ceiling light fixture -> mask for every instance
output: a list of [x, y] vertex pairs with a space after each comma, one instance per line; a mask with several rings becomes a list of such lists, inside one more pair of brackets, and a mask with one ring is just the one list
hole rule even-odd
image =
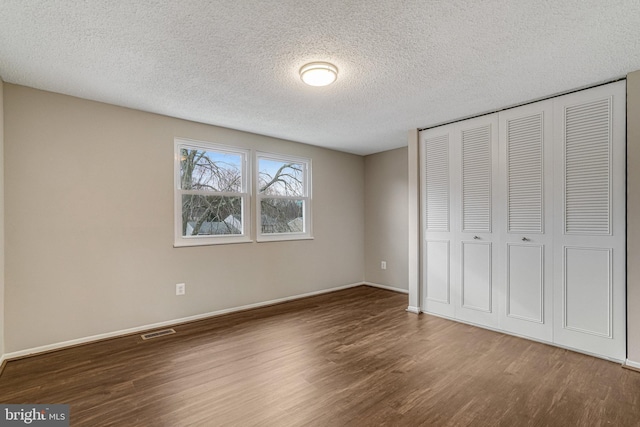
[[302, 81], [308, 85], [313, 86], [326, 86], [333, 83], [337, 78], [338, 71], [337, 67], [332, 64], [325, 62], [314, 62], [304, 65], [299, 71]]

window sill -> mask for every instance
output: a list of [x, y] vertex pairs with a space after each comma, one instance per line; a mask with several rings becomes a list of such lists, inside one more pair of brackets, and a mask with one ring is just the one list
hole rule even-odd
[[205, 246], [212, 246], [232, 244], [251, 243], [254, 241], [245, 236], [236, 238], [220, 238], [219, 240], [216, 238], [200, 238], [182, 239], [175, 241], [173, 247], [176, 248], [186, 247]]
[[257, 237], [256, 242], [260, 243], [282, 241], [289, 241], [310, 240], [314, 240], [313, 236], [305, 234], [296, 234], [294, 235], [262, 235]]

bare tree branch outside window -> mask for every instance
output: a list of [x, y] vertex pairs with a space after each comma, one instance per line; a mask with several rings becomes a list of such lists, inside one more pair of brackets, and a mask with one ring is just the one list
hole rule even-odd
[[261, 158], [259, 162], [259, 171], [258, 178], [260, 195], [264, 195], [261, 199], [261, 227], [262, 233], [288, 233], [304, 231], [304, 198], [306, 193], [304, 178], [304, 165], [299, 163], [287, 162]]
[[[242, 177], [241, 156], [237, 154], [225, 153], [187, 148], [181, 148], [180, 153], [180, 183], [182, 190], [196, 190], [199, 194], [182, 194], [182, 236], [211, 235], [225, 235], [242, 234], [242, 197], [233, 195], [221, 195], [215, 193], [238, 193], [242, 191]], [[212, 195], [202, 194], [203, 191], [212, 193]]]

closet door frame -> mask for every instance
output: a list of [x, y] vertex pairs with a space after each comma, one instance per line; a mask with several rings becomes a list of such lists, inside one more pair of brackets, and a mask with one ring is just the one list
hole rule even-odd
[[[419, 132], [421, 211], [421, 275], [422, 309], [426, 312], [550, 343], [608, 359], [622, 361], [626, 354], [626, 81], [621, 81]], [[542, 112], [543, 206], [541, 231], [508, 228], [509, 213], [508, 158], [506, 133], [509, 120]], [[464, 199], [464, 132], [489, 125], [491, 131], [489, 228], [481, 229], [465, 228]], [[448, 228], [444, 230], [427, 230], [426, 223], [425, 164], [426, 160], [425, 139], [444, 134], [448, 137]], [[608, 229], [597, 222], [603, 206], [597, 205], [601, 195], [582, 197], [591, 193], [591, 181], [596, 180], [597, 170], [604, 170], [591, 146], [590, 138], [600, 138], [594, 132], [600, 125], [593, 120], [591, 110], [566, 109], [601, 100], [609, 100], [611, 142], [609, 172], [609, 222]], [[571, 164], [595, 161], [595, 166], [573, 173], [569, 206], [565, 199], [566, 111], [571, 111], [572, 129], [577, 122], [578, 135], [585, 135], [585, 147], [570, 152]], [[537, 303], [516, 307], [517, 299], [533, 298]], [[590, 204], [581, 211], [582, 199], [596, 201], [590, 217]], [[440, 283], [439, 294], [430, 291], [428, 281]], [[589, 222], [592, 216], [594, 223], [581, 232], [580, 224]], [[574, 228], [566, 228], [569, 214]], [[473, 163], [467, 163], [467, 169], [473, 175]], [[437, 271], [429, 270], [429, 263], [437, 266]], [[581, 188], [581, 178], [588, 182]], [[487, 210], [482, 206], [475, 211]]]

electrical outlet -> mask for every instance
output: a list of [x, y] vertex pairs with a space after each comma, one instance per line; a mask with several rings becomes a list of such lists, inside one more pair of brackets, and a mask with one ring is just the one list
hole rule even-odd
[[185, 295], [186, 291], [186, 284], [184, 283], [179, 283], [177, 284], [176, 285], [176, 295]]
[[381, 268], [382, 270], [386, 270], [387, 266], [387, 265], [386, 261], [381, 261]]

